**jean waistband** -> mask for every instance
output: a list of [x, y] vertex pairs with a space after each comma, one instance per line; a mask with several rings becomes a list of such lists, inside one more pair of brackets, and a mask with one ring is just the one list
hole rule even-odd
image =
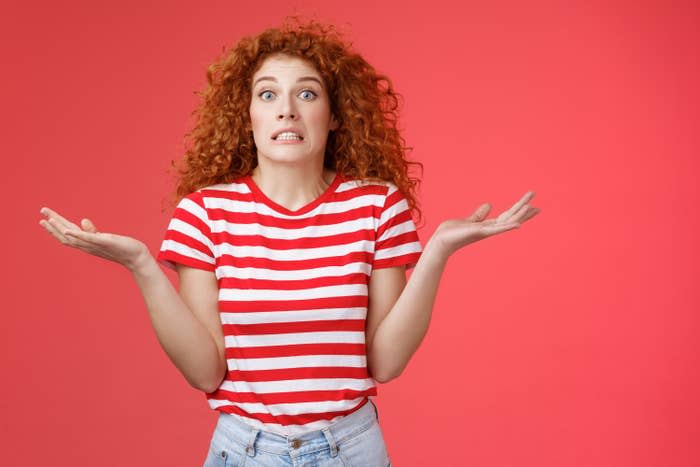
[[361, 433], [377, 422], [378, 414], [376, 407], [368, 397], [366, 402], [358, 409], [324, 428], [307, 432], [302, 434], [285, 436], [251, 426], [228, 413], [220, 412], [216, 428], [229, 440], [243, 444], [248, 455], [254, 455], [256, 448], [274, 454], [290, 454], [295, 456], [313, 452], [330, 447], [332, 455], [336, 453], [338, 444]]

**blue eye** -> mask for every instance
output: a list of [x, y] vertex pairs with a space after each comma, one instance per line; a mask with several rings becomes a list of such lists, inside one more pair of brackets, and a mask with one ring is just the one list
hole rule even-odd
[[259, 92], [259, 97], [260, 97], [264, 100], [271, 100], [269, 99], [264, 98], [266, 97], [262, 97], [266, 94], [274, 94], [271, 91], [267, 90], [260, 93]]
[[[313, 95], [315, 98], [316, 94], [316, 93], [310, 90], [306, 90], [302, 91], [301, 95], [308, 94], [306, 93]], [[311, 100], [311, 98], [307, 98], [309, 99], [304, 99], [307, 100]]]

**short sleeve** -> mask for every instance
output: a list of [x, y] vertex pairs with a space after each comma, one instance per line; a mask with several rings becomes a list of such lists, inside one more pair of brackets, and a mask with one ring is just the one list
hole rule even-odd
[[157, 259], [159, 263], [171, 269], [176, 270], [175, 262], [188, 266], [211, 271], [215, 271], [216, 263], [208, 215], [200, 192], [194, 192], [181, 199], [174, 211], [166, 231]]
[[394, 183], [389, 183], [389, 186], [379, 220], [376, 235], [373, 269], [404, 265], [409, 269], [414, 267], [420, 257], [422, 249], [414, 222], [413, 222], [407, 200]]

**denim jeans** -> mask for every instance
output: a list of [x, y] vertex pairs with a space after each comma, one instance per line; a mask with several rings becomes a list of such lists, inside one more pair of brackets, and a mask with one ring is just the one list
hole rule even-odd
[[378, 410], [370, 398], [363, 406], [325, 428], [294, 436], [286, 436], [255, 428], [226, 413], [220, 412], [205, 462], [203, 467], [260, 467], [264, 466], [325, 467], [390, 467], [391, 463], [378, 420]]

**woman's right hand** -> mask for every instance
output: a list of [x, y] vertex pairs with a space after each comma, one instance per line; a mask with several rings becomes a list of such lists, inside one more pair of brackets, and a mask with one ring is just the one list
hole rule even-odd
[[109, 233], [98, 232], [95, 226], [88, 218], [81, 221], [82, 228], [70, 222], [51, 209], [44, 207], [39, 212], [48, 218], [39, 222], [43, 227], [63, 244], [74, 247], [91, 254], [123, 265], [133, 272], [150, 254], [146, 245], [142, 242], [133, 238]]

